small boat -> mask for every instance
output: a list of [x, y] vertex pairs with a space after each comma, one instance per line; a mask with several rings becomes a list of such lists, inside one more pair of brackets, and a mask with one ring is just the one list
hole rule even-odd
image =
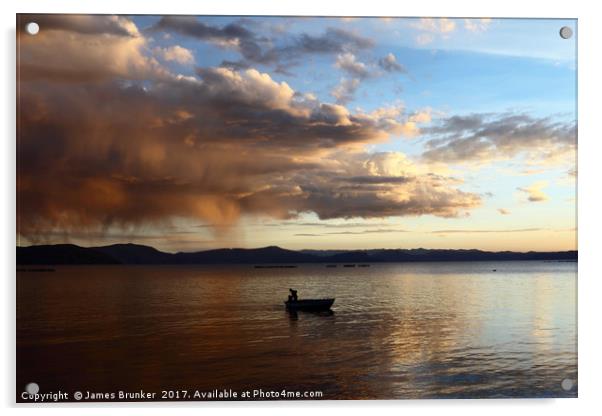
[[306, 299], [294, 301], [285, 301], [286, 308], [292, 311], [325, 311], [330, 309], [334, 302], [336, 298], [327, 298], [323, 299]]

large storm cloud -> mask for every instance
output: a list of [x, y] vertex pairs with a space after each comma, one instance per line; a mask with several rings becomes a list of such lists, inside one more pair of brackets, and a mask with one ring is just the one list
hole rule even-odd
[[[70, 16], [49, 22], [37, 41], [21, 36], [18, 147], [18, 233], [32, 239], [54, 232], [96, 231], [116, 227], [130, 230], [143, 225], [166, 226], [178, 218], [197, 219], [216, 227], [234, 224], [242, 214], [287, 219], [309, 211], [323, 219], [361, 217], [366, 218], [428, 214], [447, 217], [463, 215], [481, 203], [479, 195], [459, 190], [460, 180], [424, 172], [400, 152], [367, 153], [365, 146], [387, 140], [392, 134], [403, 135], [417, 130], [415, 116], [398, 107], [367, 112], [317, 100], [313, 95], [292, 89], [289, 85], [255, 69], [199, 68], [195, 76], [178, 76], [153, 59], [146, 40], [131, 21], [106, 16], [97, 18], [92, 29]], [[339, 44], [361, 41], [339, 32], [330, 34], [326, 45], [321, 38], [301, 37], [294, 44], [295, 48], [341, 52]], [[223, 38], [251, 36], [240, 27], [202, 28], [195, 24], [184, 28], [189, 35]], [[44, 66], [34, 64], [48, 58]]]

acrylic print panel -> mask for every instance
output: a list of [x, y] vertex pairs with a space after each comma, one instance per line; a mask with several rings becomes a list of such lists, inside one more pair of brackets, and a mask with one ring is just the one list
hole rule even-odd
[[577, 397], [576, 261], [576, 20], [546, 19], [48, 15], [18, 15], [17, 212], [17, 402], [92, 401], [272, 400]]

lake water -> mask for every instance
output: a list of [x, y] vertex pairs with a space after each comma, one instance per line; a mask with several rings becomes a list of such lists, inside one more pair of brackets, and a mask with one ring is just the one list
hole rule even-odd
[[[548, 262], [476, 262], [468, 263], [375, 264], [367, 268], [327, 268], [323, 265], [301, 265], [293, 269], [257, 269], [252, 266], [58, 266], [55, 273], [17, 272], [17, 395], [30, 381], [40, 384], [40, 391], [94, 392], [184, 390], [210, 391], [216, 389], [279, 391], [320, 391], [323, 399], [489, 398], [498, 397], [576, 397], [577, 391], [576, 263]], [[298, 290], [300, 298], [337, 297], [331, 314], [287, 313], [283, 305], [289, 286]], [[560, 386], [565, 378], [575, 383], [567, 392]]]

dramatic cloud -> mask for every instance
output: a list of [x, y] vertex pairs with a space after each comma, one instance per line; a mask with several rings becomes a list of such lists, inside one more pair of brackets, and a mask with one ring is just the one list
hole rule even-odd
[[[179, 76], [169, 72], [153, 59], [145, 38], [132, 29], [130, 35], [108, 33], [84, 34], [65, 25], [21, 42], [18, 158], [18, 232], [34, 241], [57, 232], [100, 232], [118, 229], [132, 233], [147, 226], [164, 227], [179, 219], [197, 219], [214, 226], [215, 231], [235, 223], [243, 215], [285, 219], [312, 212], [321, 218], [371, 218], [427, 214], [448, 217], [463, 215], [480, 204], [480, 196], [460, 190], [460, 180], [427, 173], [400, 153], [367, 154], [364, 146], [385, 141], [392, 135], [416, 135], [418, 116], [398, 107], [352, 112], [344, 106], [319, 101], [315, 96], [293, 90], [287, 83], [274, 81], [269, 75], [253, 69], [239, 71], [227, 68], [199, 68], [195, 76]], [[307, 49], [320, 49], [317, 38], [302, 38], [297, 45]], [[218, 37], [223, 33], [245, 35], [234, 28], [222, 28], [222, 32], [209, 32]], [[45, 58], [49, 59], [34, 75], [31, 66]], [[343, 40], [344, 35], [336, 31], [334, 39]]]
[[254, 33], [246, 28], [241, 24], [232, 23], [222, 27], [212, 26], [201, 21], [197, 17], [191, 16], [163, 16], [150, 30], [151, 32], [160, 31], [168, 33], [176, 33], [202, 40], [205, 40], [223, 46], [240, 47], [251, 54], [251, 50], [259, 47], [257, 38]]
[[391, 53], [377, 62], [378, 65], [384, 72], [376, 70], [376, 63], [372, 69], [365, 63], [358, 60], [354, 54], [350, 53], [338, 54], [335, 64], [336, 67], [344, 71], [350, 78], [343, 78], [339, 84], [335, 87], [331, 93], [332, 96], [335, 97], [338, 103], [343, 104], [353, 100], [355, 93], [363, 80], [380, 76], [387, 73], [395, 72], [406, 73], [405, 68], [397, 62], [395, 56]]
[[139, 33], [137, 27], [129, 18], [121, 16], [90, 15], [44, 14], [42, 15], [32, 15], [28, 16], [29, 21], [35, 21], [40, 27], [40, 34], [46, 31], [52, 31], [57, 30], [89, 35], [107, 35], [129, 37], [138, 37]]
[[346, 53], [338, 55], [335, 64], [335, 66], [347, 72], [348, 74], [357, 78], [365, 78], [369, 76], [370, 72], [365, 63], [358, 61], [354, 54], [350, 53]]
[[388, 55], [378, 61], [380, 67], [387, 72], [396, 72], [403, 73], [407, 72], [404, 66], [399, 63], [396, 59], [395, 54], [389, 53]]
[[355, 78], [351, 79], [343, 78], [339, 84], [332, 90], [331, 94], [336, 100], [337, 104], [346, 104], [354, 99], [354, 95], [361, 83], [360, 79]]
[[[362, 217], [367, 218], [395, 216], [401, 212], [410, 216], [429, 214], [445, 217], [453, 217], [466, 214], [471, 209], [479, 206], [481, 201], [478, 195], [461, 191], [456, 187], [462, 182], [456, 179], [423, 172], [402, 154], [395, 152], [389, 152], [370, 155], [360, 154], [353, 157], [348, 156], [337, 158], [338, 166], [337, 172], [321, 172], [313, 176], [303, 188], [307, 193], [307, 202], [314, 207], [313, 211], [322, 219]], [[367, 176], [380, 177], [369, 180], [365, 180]]]
[[170, 33], [176, 33], [209, 42], [219, 47], [229, 48], [238, 51], [246, 61], [253, 63], [268, 64], [274, 64], [283, 63], [292, 64], [303, 55], [310, 54], [330, 54], [345, 53], [373, 47], [375, 43], [370, 39], [366, 38], [349, 31], [337, 28], [329, 28], [321, 35], [312, 35], [304, 33], [293, 35], [280, 34], [276, 40], [256, 33], [245, 26], [245, 22], [233, 23], [220, 27], [207, 24], [192, 16], [165, 16], [150, 29], [151, 33], [159, 31]]
[[418, 125], [424, 123], [430, 122], [430, 110], [427, 109], [412, 113], [409, 117], [405, 118], [405, 122], [399, 124], [398, 120], [405, 115], [403, 106], [392, 106], [388, 107], [382, 107], [375, 110], [370, 113], [370, 117], [381, 120], [380, 124], [393, 134], [403, 136], [408, 138], [412, 138], [420, 134], [421, 131]]
[[368, 38], [364, 37], [352, 32], [337, 28], [328, 28], [323, 35], [315, 36], [306, 34], [302, 34], [297, 37], [293, 37], [292, 45], [283, 47], [279, 50], [292, 54], [300, 52], [309, 53], [329, 53], [329, 54], [352, 51], [371, 48], [374, 46], [374, 41]]
[[430, 123], [432, 119], [431, 110], [430, 108], [427, 108], [422, 110], [414, 113], [409, 117], [409, 121], [416, 123]]
[[521, 156], [525, 157], [529, 163], [536, 164], [566, 162], [567, 157], [572, 164], [576, 149], [576, 123], [555, 121], [549, 118], [535, 118], [527, 114], [515, 113], [499, 114], [473, 114], [465, 116], [454, 116], [439, 121], [436, 125], [422, 130], [424, 135], [431, 138], [425, 145], [424, 159], [432, 162], [463, 163], [481, 163]]
[[190, 64], [194, 63], [194, 58], [193, 54], [190, 50], [185, 48], [178, 45], [174, 45], [166, 48], [156, 47], [153, 49], [153, 53], [158, 57], [166, 61], [171, 61], [176, 62], [182, 64]]
[[401, 176], [353, 176], [355, 177], [344, 178], [346, 182], [358, 184], [392, 184], [399, 183], [397, 184], [406, 183], [412, 179]]
[[530, 202], [540, 202], [545, 201], [549, 199], [548, 196], [541, 190], [547, 186], [547, 182], [541, 181], [533, 184], [528, 187], [522, 187], [516, 188], [520, 191], [527, 194], [527, 200]]
[[165, 78], [169, 74], [154, 58], [146, 55], [147, 43], [146, 39], [140, 35], [134, 23], [125, 17], [101, 16], [42, 15], [29, 17], [40, 24], [40, 31], [35, 37], [19, 31], [19, 76], [22, 81], [41, 80], [60, 82], [69, 82], [102, 81], [119, 78], [135, 80]]

